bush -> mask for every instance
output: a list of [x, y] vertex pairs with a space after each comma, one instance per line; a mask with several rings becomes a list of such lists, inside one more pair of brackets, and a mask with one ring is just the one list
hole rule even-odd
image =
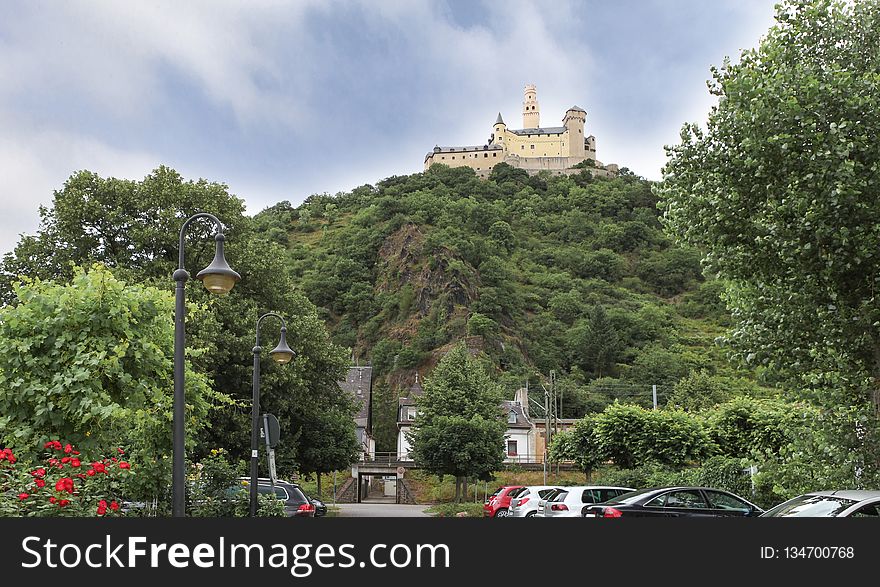
[[82, 517], [89, 516], [108, 517], [122, 515], [126, 481], [132, 474], [130, 463], [124, 460], [124, 454], [120, 448], [115, 456], [92, 460], [84, 456], [72, 445], [53, 440], [45, 443], [44, 447], [46, 451], [41, 462], [19, 461], [10, 447], [0, 451], [0, 516], [33, 517]]
[[[483, 503], [443, 503], [428, 507], [425, 511], [437, 517], [483, 517]], [[463, 513], [463, 516], [458, 516], [459, 513]]]

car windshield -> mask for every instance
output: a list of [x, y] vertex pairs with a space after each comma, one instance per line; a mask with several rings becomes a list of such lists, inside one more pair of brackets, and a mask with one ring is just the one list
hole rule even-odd
[[834, 517], [847, 508], [856, 503], [854, 500], [831, 496], [803, 495], [775, 507], [767, 511], [763, 516], [772, 517]]
[[636, 491], [628, 492], [608, 500], [603, 503], [614, 504], [631, 504], [636, 502], [648, 494], [656, 492], [656, 489], [645, 489]]

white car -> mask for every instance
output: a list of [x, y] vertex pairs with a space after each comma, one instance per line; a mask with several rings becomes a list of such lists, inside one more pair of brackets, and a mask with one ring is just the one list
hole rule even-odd
[[545, 499], [551, 496], [556, 492], [563, 489], [556, 486], [529, 486], [522, 489], [511, 501], [509, 512], [509, 517], [534, 517], [537, 512], [540, 500]]
[[563, 491], [558, 492], [547, 502], [540, 504], [536, 517], [582, 517], [584, 508], [590, 505], [603, 502], [634, 490], [630, 488], [607, 486], [574, 486], [572, 487], [562, 487]]

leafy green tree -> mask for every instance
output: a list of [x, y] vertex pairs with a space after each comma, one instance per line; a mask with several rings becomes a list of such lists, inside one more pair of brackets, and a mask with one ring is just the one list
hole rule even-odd
[[317, 497], [321, 497], [322, 489], [321, 480], [323, 474], [347, 468], [357, 460], [361, 447], [354, 430], [351, 410], [339, 409], [313, 412], [310, 418], [304, 421], [298, 439], [303, 447], [297, 454], [299, 469], [302, 474], [317, 474]]
[[736, 324], [728, 340], [745, 360], [768, 367], [790, 384], [822, 403], [828, 413], [821, 423], [828, 440], [827, 460], [849, 461], [853, 449], [861, 456], [855, 466], [864, 484], [877, 477], [880, 460], [880, 360], [880, 310], [876, 303], [876, 270], [880, 263], [880, 202], [878, 198], [880, 145], [875, 139], [880, 129], [880, 45], [877, 41], [880, 7], [878, 1], [789, 0], [777, 6], [776, 22], [756, 49], [743, 51], [738, 64], [727, 61], [714, 72], [710, 91], [718, 97], [718, 105], [712, 108], [705, 133], [695, 125], [684, 125], [680, 144], [669, 148], [663, 183], [657, 189], [667, 226], [678, 239], [702, 250], [706, 268], [729, 284], [727, 300]]
[[595, 429], [599, 444], [611, 460], [621, 468], [630, 468], [650, 462], [678, 466], [699, 460], [708, 455], [712, 449], [709, 437], [701, 422], [687, 413], [674, 410], [655, 411], [615, 402], [596, 418]]
[[687, 376], [676, 383], [668, 400], [669, 405], [689, 411], [698, 411], [710, 408], [729, 399], [731, 393], [725, 386], [725, 382], [721, 379], [711, 375], [704, 369], [696, 372], [692, 372]]
[[[36, 280], [14, 287], [15, 301], [0, 311], [0, 442], [13, 446], [41, 446], [44, 441], [62, 437], [87, 451], [108, 454], [123, 446], [140, 465], [138, 475], [132, 482], [136, 498], [163, 498], [170, 477], [171, 449], [173, 346], [173, 296], [151, 287], [126, 284], [114, 278], [107, 269], [97, 265], [88, 271], [77, 269], [69, 285]], [[205, 374], [194, 372], [187, 363], [187, 443], [191, 448], [207, 424], [210, 405], [229, 400], [211, 391]]]
[[418, 412], [410, 438], [414, 460], [428, 472], [439, 475], [450, 474], [456, 477], [456, 502], [461, 499], [463, 482], [469, 477], [485, 478], [501, 466], [504, 456], [504, 434], [506, 427], [500, 405], [502, 398], [501, 389], [491, 378], [479, 361], [471, 356], [465, 344], [459, 343], [450, 350], [426, 379], [423, 388], [423, 395], [416, 400]]
[[569, 331], [567, 335], [567, 346], [571, 363], [578, 366], [586, 372], [591, 373], [596, 377], [602, 377], [612, 370], [617, 359], [621, 347], [618, 335], [610, 321], [603, 306], [596, 306], [590, 311], [588, 319], [581, 322]]
[[592, 483], [592, 472], [607, 459], [604, 449], [596, 432], [597, 415], [588, 415], [576, 422], [573, 428], [559, 433], [551, 441], [550, 458], [555, 461], [564, 460], [571, 460], [576, 462], [578, 466], [585, 474], [587, 483]]

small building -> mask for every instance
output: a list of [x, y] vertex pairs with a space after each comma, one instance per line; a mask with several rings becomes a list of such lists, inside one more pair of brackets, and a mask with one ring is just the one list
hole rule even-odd
[[357, 437], [362, 447], [361, 461], [371, 459], [375, 456], [375, 441], [372, 435], [372, 366], [353, 366], [349, 369], [345, 380], [338, 382], [341, 389], [353, 395], [360, 406], [359, 410], [354, 419]]
[[412, 460], [410, 453], [411, 447], [409, 441], [405, 435], [412, 431], [412, 426], [415, 420], [417, 411], [416, 404], [416, 398], [422, 395], [422, 388], [420, 383], [418, 374], [416, 374], [414, 384], [410, 386], [406, 397], [399, 397], [398, 401], [397, 422], [398, 429], [397, 442], [397, 458], [401, 461], [408, 461]]

